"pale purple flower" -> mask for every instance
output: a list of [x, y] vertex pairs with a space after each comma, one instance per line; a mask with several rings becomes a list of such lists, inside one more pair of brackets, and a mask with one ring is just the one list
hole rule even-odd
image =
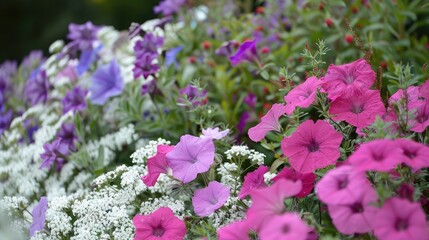
[[201, 138], [189, 135], [185, 135], [180, 138], [179, 143], [175, 146], [173, 150], [166, 155], [168, 161], [170, 166], [173, 171], [173, 176], [178, 179], [185, 183], [189, 183], [196, 178], [198, 173], [203, 173], [209, 170], [210, 166], [214, 161], [215, 151], [215, 147], [213, 141], [209, 138]]
[[169, 67], [172, 63], [177, 68], [179, 67], [179, 63], [177, 61], [176, 57], [179, 52], [183, 50], [183, 46], [179, 46], [175, 48], [173, 48], [171, 49], [166, 52], [165, 61], [166, 66]]
[[251, 63], [259, 63], [259, 56], [256, 47], [257, 41], [255, 40], [251, 40], [253, 41], [246, 41], [240, 45], [239, 49], [238, 50], [234, 55], [229, 58], [233, 66], [235, 66], [245, 61], [247, 61]]
[[63, 112], [66, 113], [71, 110], [75, 112], [81, 111], [85, 109], [86, 109], [86, 102], [85, 98], [88, 92], [88, 90], [82, 89], [82, 88], [78, 86], [71, 90], [66, 93], [66, 95], [62, 101], [63, 108]]
[[171, 15], [178, 12], [182, 6], [182, 5], [186, 3], [186, 0], [164, 0], [158, 5], [154, 7], [154, 12], [157, 13], [162, 13], [164, 16]]
[[4, 61], [0, 66], [0, 72], [10, 77], [12, 75], [16, 73], [17, 67], [17, 63], [16, 61], [12, 61], [6, 60], [8, 61]]
[[56, 170], [59, 171], [62, 167], [64, 165], [65, 161], [64, 157], [69, 154], [69, 150], [67, 146], [61, 143], [62, 139], [60, 138], [55, 139], [52, 143], [48, 143], [44, 144], [43, 149], [44, 147], [44, 153], [40, 154], [40, 158], [41, 157], [43, 161], [41, 165], [40, 164], [40, 168], [50, 168], [52, 164], [56, 163]]
[[97, 69], [93, 76], [91, 80], [91, 86], [90, 90], [91, 94], [91, 102], [98, 105], [102, 105], [111, 97], [119, 95], [122, 93], [124, 87], [124, 83], [119, 66], [115, 60], [110, 63], [102, 66]]
[[63, 145], [59, 148], [64, 149], [68, 149], [74, 151], [76, 151], [75, 141], [76, 142], [80, 141], [79, 140], [75, 129], [75, 125], [72, 123], [63, 123], [60, 130], [57, 135], [58, 138], [62, 138], [60, 139], [62, 140], [60, 144]]
[[229, 133], [229, 129], [223, 130], [225, 131], [220, 131], [218, 127], [214, 128], [210, 128], [204, 129], [202, 131], [203, 134], [202, 137], [206, 137], [212, 139], [216, 139], [218, 140], [224, 138]]
[[30, 237], [33, 237], [36, 232], [44, 229], [46, 217], [46, 213], [48, 206], [48, 201], [47, 197], [41, 197], [38, 204], [34, 207], [32, 211], [32, 215], [33, 221], [30, 227]]
[[96, 60], [97, 56], [97, 55], [102, 48], [102, 45], [100, 45], [94, 49], [87, 49], [82, 51], [80, 56], [79, 63], [76, 68], [78, 75], [82, 75], [85, 72], [90, 68], [92, 63]]
[[35, 77], [28, 79], [25, 89], [25, 94], [29, 102], [33, 105], [35, 105], [40, 102], [44, 104], [47, 100], [49, 91], [52, 87], [48, 79], [45, 71], [43, 70], [38, 73]]
[[67, 36], [71, 41], [69, 45], [71, 48], [75, 47], [83, 51], [84, 50], [92, 49], [93, 47], [94, 42], [98, 40], [97, 32], [102, 27], [93, 25], [92, 22], [89, 21], [81, 25], [73, 23], [69, 24], [69, 33]]
[[[24, 72], [28, 74], [30, 72], [39, 66], [43, 60], [43, 52], [40, 50], [33, 50], [24, 58], [21, 64], [21, 65], [24, 69]], [[27, 74], [26, 76], [28, 76]]]
[[192, 199], [192, 203], [194, 208], [195, 213], [199, 216], [202, 217], [208, 216], [221, 207], [226, 203], [229, 197], [230, 193], [230, 188], [216, 181], [211, 181], [207, 187], [202, 189], [196, 190]]

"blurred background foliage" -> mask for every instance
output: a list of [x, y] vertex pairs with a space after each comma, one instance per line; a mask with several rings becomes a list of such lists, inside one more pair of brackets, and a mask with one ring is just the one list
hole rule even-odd
[[83, 23], [87, 21], [91, 21], [97, 25], [109, 25], [113, 26], [117, 29], [124, 30], [129, 28], [131, 22], [142, 22], [154, 18], [153, 7], [159, 3], [159, 0], [36, 0], [0, 0], [0, 28], [2, 32], [0, 39], [0, 63], [7, 59], [12, 59], [20, 60], [32, 50], [37, 49], [43, 50], [46, 55], [48, 47], [51, 43], [58, 39], [65, 39], [68, 32], [68, 24], [72, 22], [77, 23]]

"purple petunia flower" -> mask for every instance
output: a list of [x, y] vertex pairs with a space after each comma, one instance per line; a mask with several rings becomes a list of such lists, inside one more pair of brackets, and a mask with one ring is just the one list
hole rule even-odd
[[251, 40], [253, 41], [246, 41], [240, 45], [240, 46], [238, 50], [234, 55], [229, 58], [233, 66], [235, 66], [245, 61], [247, 61], [251, 63], [255, 63], [259, 64], [260, 60], [259, 61], [259, 56], [256, 47], [257, 41], [255, 40]]
[[230, 193], [230, 188], [216, 181], [213, 181], [209, 183], [207, 187], [202, 189], [196, 190], [192, 199], [192, 203], [194, 208], [195, 213], [199, 216], [203, 217], [208, 216], [221, 207], [226, 203], [229, 197]]
[[44, 70], [42, 70], [36, 75], [32, 78], [28, 79], [27, 84], [25, 88], [25, 96], [26, 94], [28, 100], [32, 105], [36, 105], [37, 103], [42, 102], [43, 104], [47, 101], [48, 93], [51, 87], [51, 85]]
[[248, 94], [247, 94], [245, 98], [244, 97], [243, 102], [249, 106], [250, 108], [254, 108], [257, 101], [257, 96], [254, 94], [250, 93]]
[[189, 84], [184, 88], [179, 91], [179, 95], [178, 102], [180, 103], [184, 103], [183, 97], [186, 97], [187, 100], [192, 103], [193, 106], [200, 106], [204, 104], [205, 104], [206, 100], [207, 92], [206, 90], [200, 90], [196, 87], [192, 85]]
[[136, 59], [135, 65], [133, 69], [134, 77], [136, 79], [143, 75], [144, 78], [148, 78], [148, 76], [153, 75], [158, 72], [159, 68], [158, 64], [153, 62], [157, 59], [157, 55], [152, 53], [146, 53], [140, 57]]
[[120, 95], [123, 90], [124, 86], [123, 77], [122, 79], [121, 72], [119, 66], [115, 60], [110, 63], [102, 66], [97, 69], [93, 76], [91, 80], [91, 86], [90, 90], [91, 94], [91, 99], [92, 103], [99, 105], [103, 105], [109, 98], [115, 96]]
[[43, 168], [47, 168], [49, 169], [54, 162], [56, 165], [56, 169], [57, 171], [61, 170], [62, 166], [64, 165], [65, 161], [64, 157], [68, 155], [69, 151], [68, 147], [66, 145], [62, 144], [62, 139], [60, 138], [55, 139], [52, 143], [48, 143], [44, 144], [43, 149], [44, 147], [45, 152], [41, 154], [40, 155], [43, 161], [41, 165], [40, 166], [41, 170]]
[[102, 27], [93, 25], [92, 22], [89, 21], [81, 25], [75, 24], [73, 23], [69, 24], [69, 33], [67, 36], [71, 41], [69, 45], [71, 49], [72, 48], [78, 48], [78, 49], [83, 51], [85, 50], [92, 49], [95, 42], [98, 38], [97, 34], [98, 30]]
[[61, 138], [61, 143], [59, 144], [63, 145], [59, 148], [64, 149], [68, 149], [73, 151], [77, 151], [76, 150], [75, 142], [78, 142], [79, 140], [75, 129], [75, 125], [72, 123], [63, 123], [60, 130], [57, 135], [58, 138]]
[[32, 215], [33, 221], [30, 227], [30, 237], [33, 237], [36, 232], [44, 229], [45, 222], [46, 218], [46, 213], [48, 206], [48, 201], [47, 197], [41, 197], [38, 204], [34, 207], [32, 211]]
[[137, 59], [146, 53], [150, 53], [157, 54], [157, 49], [163, 46], [164, 40], [162, 37], [159, 37], [151, 33], [148, 33], [144, 35], [143, 40], [140, 40], [136, 42], [134, 46], [134, 50], [136, 54]]
[[141, 90], [141, 94], [144, 95], [149, 93], [149, 94], [155, 91], [156, 87], [156, 83], [155, 80], [150, 80], [142, 84]]
[[143, 30], [141, 27], [141, 24], [133, 22], [132, 22], [128, 30], [128, 35], [129, 39], [132, 39], [137, 36], [145, 32]]
[[102, 45], [100, 45], [94, 49], [90, 49], [84, 50], [82, 51], [80, 56], [79, 63], [76, 68], [78, 75], [81, 75], [89, 69], [92, 63], [96, 60], [98, 52], [102, 49]]
[[10, 77], [12, 75], [16, 73], [17, 69], [17, 62], [15, 61], [6, 60], [8, 61], [4, 61], [0, 66], [0, 72]]
[[154, 12], [157, 13], [161, 13], [166, 16], [169, 15], [171, 15], [177, 12], [178, 12], [182, 5], [186, 3], [186, 0], [164, 0], [158, 5], [154, 7]]
[[246, 126], [250, 119], [250, 113], [245, 111], [245, 113], [244, 111], [240, 117], [239, 123], [237, 125], [237, 129], [238, 129], [240, 133], [244, 133], [244, 130]]
[[198, 173], [202, 173], [208, 171], [211, 165], [214, 161], [215, 149], [213, 141], [209, 138], [201, 138], [189, 135], [185, 135], [180, 138], [179, 143], [175, 146], [173, 150], [166, 155], [168, 161], [170, 166], [173, 171], [173, 176], [185, 183], [189, 183], [196, 178]]
[[9, 111], [2, 113], [0, 113], [0, 135], [6, 130], [9, 128], [12, 118], [13, 115], [12, 110], [9, 110]]
[[165, 61], [166, 66], [169, 67], [172, 63], [177, 68], [179, 67], [179, 63], [177, 61], [176, 57], [179, 52], [183, 50], [183, 46], [178, 46], [178, 47], [170, 49], [170, 50], [166, 52]]
[[221, 45], [222, 46], [217, 49], [216, 48], [215, 54], [221, 56], [226, 57], [230, 57], [235, 51], [237, 45], [238, 47], [239, 43], [240, 42], [233, 40], [230, 41], [226, 42]]
[[66, 95], [62, 101], [63, 108], [63, 112], [66, 113], [71, 110], [75, 112], [83, 110], [86, 108], [86, 103], [85, 98], [88, 92], [88, 90], [82, 89], [82, 88], [78, 86], [71, 90], [66, 93]]

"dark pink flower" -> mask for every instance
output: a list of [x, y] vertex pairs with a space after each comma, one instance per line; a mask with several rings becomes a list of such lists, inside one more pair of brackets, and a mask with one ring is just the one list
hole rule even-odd
[[192, 203], [194, 208], [195, 213], [199, 216], [204, 217], [209, 215], [224, 205], [227, 201], [229, 197], [230, 193], [230, 188], [216, 181], [211, 181], [206, 188], [196, 190], [192, 199]]
[[361, 94], [357, 94], [352, 96], [344, 97], [340, 97], [333, 101], [330, 106], [329, 113], [333, 116], [332, 119], [338, 121], [345, 121], [351, 125], [355, 126], [360, 129], [368, 126], [372, 124], [375, 120], [377, 115], [381, 117], [385, 114], [386, 110], [383, 103], [378, 90], [368, 90]]
[[134, 240], [156, 240], [154, 239], [163, 240], [181, 240], [185, 237], [187, 229], [184, 222], [175, 216], [173, 212], [170, 208], [166, 207], [162, 207], [148, 215], [137, 215], [133, 218], [133, 222], [136, 229], [135, 234]]
[[412, 126], [411, 129], [412, 131], [420, 133], [424, 131], [429, 125], [429, 100], [424, 100], [426, 101], [414, 101], [409, 104], [409, 111], [415, 110], [415, 119], [411, 120], [409, 124]]
[[366, 188], [362, 191], [358, 191], [359, 193], [355, 195], [354, 201], [348, 204], [328, 205], [328, 210], [331, 217], [335, 226], [338, 231], [344, 234], [364, 233], [372, 231], [372, 223], [373, 223], [378, 209], [374, 206], [377, 202], [378, 198], [377, 193], [371, 188]]
[[158, 145], [157, 147], [157, 151], [156, 155], [148, 159], [147, 164], [148, 170], [148, 174], [142, 177], [143, 182], [147, 186], [154, 186], [158, 178], [161, 173], [167, 174], [171, 169], [166, 158], [166, 154], [173, 150], [174, 146], [162, 145]]
[[369, 64], [363, 59], [359, 59], [351, 63], [346, 64], [337, 66], [332, 64], [330, 65], [324, 78], [322, 79], [323, 83], [322, 88], [327, 92], [329, 99], [334, 100], [340, 97], [352, 97], [367, 90], [372, 86], [375, 81], [376, 75]]
[[226, 226], [222, 227], [217, 231], [218, 235], [218, 240], [250, 240], [249, 235], [250, 228], [246, 221], [238, 221], [230, 224]]
[[419, 87], [414, 86], [409, 86], [405, 92], [403, 89], [400, 89], [392, 95], [389, 99], [389, 105], [393, 103], [397, 103], [402, 99], [407, 99], [407, 102], [410, 103], [410, 102], [418, 100], [419, 91]]
[[425, 99], [425, 100], [429, 100], [429, 80], [426, 80], [425, 83], [422, 84], [419, 88], [419, 96]]
[[249, 137], [252, 141], [258, 142], [258, 141], [262, 140], [269, 131], [275, 131], [279, 132], [281, 131], [281, 127], [279, 122], [279, 118], [284, 114], [286, 113], [286, 109], [284, 105], [276, 103], [272, 105], [271, 109], [268, 111], [266, 115], [261, 118], [261, 122], [255, 126], [249, 129], [248, 133]]
[[208, 171], [211, 165], [214, 161], [215, 149], [213, 142], [210, 138], [202, 138], [196, 137], [189, 135], [185, 135], [180, 138], [179, 143], [175, 146], [173, 150], [166, 154], [167, 159], [170, 166], [173, 171], [173, 176], [185, 183], [189, 183], [196, 178], [198, 173], [202, 173]]
[[388, 200], [387, 200], [377, 214], [374, 223], [374, 235], [380, 240], [429, 240], [429, 231], [425, 214], [420, 205], [401, 198], [393, 198]]
[[396, 191], [396, 192], [398, 195], [398, 197], [409, 200], [409, 201], [413, 202], [414, 198], [414, 188], [412, 184], [406, 183], [402, 183], [398, 188]]
[[307, 173], [335, 164], [340, 155], [339, 147], [342, 141], [342, 135], [335, 130], [329, 123], [319, 120], [315, 123], [311, 120], [307, 120], [298, 126], [295, 132], [290, 136], [282, 140], [281, 144], [281, 148], [285, 156], [289, 158], [290, 165], [297, 171], [303, 173]]
[[297, 198], [301, 198], [305, 197], [309, 194], [310, 194], [313, 189], [316, 176], [314, 173], [303, 173], [305, 174], [296, 171], [292, 168], [285, 167], [272, 179], [274, 182], [279, 180], [280, 179], [286, 179], [294, 181], [296, 181], [300, 180], [302, 183], [302, 188], [301, 192], [296, 195]]
[[269, 187], [255, 190], [251, 192], [252, 205], [248, 210], [246, 216], [251, 228], [256, 230], [260, 230], [263, 224], [268, 220], [277, 215], [283, 214], [286, 210], [284, 203], [284, 199], [290, 197], [294, 196], [299, 193], [302, 189], [302, 185], [301, 181], [294, 182], [289, 180], [284, 179], [280, 179]]
[[423, 168], [429, 167], [429, 147], [424, 144], [412, 141], [413, 140], [405, 139], [397, 139], [395, 141], [400, 149], [402, 149], [402, 158], [401, 162], [405, 163], [406, 164], [415, 170], [417, 170]]
[[348, 160], [353, 167], [358, 171], [382, 171], [387, 172], [395, 168], [402, 161], [403, 157], [402, 149], [399, 148], [395, 141], [390, 140], [386, 139], [379, 139], [368, 142], [363, 143], [358, 150], [351, 155]]
[[316, 184], [315, 191], [320, 201], [328, 205], [349, 204], [353, 203], [358, 196], [360, 196], [360, 192], [366, 189], [371, 189], [370, 184], [363, 172], [355, 172], [352, 166], [347, 165], [343, 165], [326, 173], [318, 183]]
[[296, 107], [301, 107], [305, 108], [310, 106], [315, 100], [318, 87], [323, 83], [315, 77], [310, 77], [303, 83], [292, 89], [284, 98], [286, 105], [286, 114], [289, 115], [293, 113]]
[[298, 214], [294, 213], [287, 213], [278, 216], [274, 216], [267, 221], [263, 226], [260, 231], [259, 235], [261, 240], [285, 239], [302, 240], [306, 240], [310, 229], [306, 224], [299, 216]]
[[242, 199], [251, 194], [251, 192], [257, 189], [261, 188], [266, 187], [266, 185], [264, 181], [264, 174], [268, 172], [268, 167], [263, 165], [260, 165], [257, 169], [253, 171], [248, 173], [244, 178], [244, 182], [241, 190], [238, 196], [241, 200]]

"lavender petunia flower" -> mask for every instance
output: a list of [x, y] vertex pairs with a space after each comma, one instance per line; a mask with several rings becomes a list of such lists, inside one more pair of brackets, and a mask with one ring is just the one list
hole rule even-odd
[[212, 139], [216, 139], [218, 140], [223, 138], [229, 133], [229, 129], [223, 130], [225, 131], [220, 131], [218, 127], [214, 128], [210, 128], [204, 129], [202, 131], [203, 135], [200, 137], [206, 137]]
[[32, 78], [29, 79], [25, 88], [25, 96], [26, 94], [28, 100], [32, 105], [36, 105], [37, 103], [42, 102], [43, 104], [46, 102], [51, 85], [48, 80], [46, 73], [44, 70], [42, 70]]
[[36, 232], [44, 229], [46, 217], [46, 213], [48, 206], [48, 201], [47, 197], [41, 197], [38, 204], [34, 207], [32, 211], [32, 215], [33, 221], [30, 227], [30, 237], [33, 237]]
[[76, 68], [78, 75], [81, 75], [89, 69], [92, 63], [96, 60], [98, 52], [102, 49], [102, 45], [101, 45], [94, 49], [87, 49], [82, 51], [80, 56], [79, 63]]
[[128, 35], [129, 39], [132, 39], [137, 36], [145, 32], [143, 30], [141, 27], [141, 24], [133, 22], [132, 22], [130, 26], [128, 31]]
[[61, 170], [62, 166], [64, 165], [65, 161], [64, 157], [68, 155], [69, 151], [68, 147], [66, 145], [62, 144], [62, 138], [58, 138], [51, 143], [45, 143], [43, 147], [45, 151], [39, 156], [41, 157], [43, 161], [39, 168], [41, 169], [44, 168], [50, 168], [52, 164], [56, 163], [56, 169], [57, 171]]
[[99, 105], [103, 105], [109, 98], [115, 96], [120, 95], [123, 90], [124, 86], [123, 77], [122, 79], [121, 72], [119, 66], [115, 60], [110, 63], [102, 66], [97, 69], [93, 76], [91, 80], [91, 86], [90, 90], [91, 94], [91, 99], [92, 103]]
[[206, 100], [207, 92], [206, 90], [200, 90], [196, 87], [191, 85], [187, 85], [187, 86], [179, 91], [179, 95], [178, 102], [183, 104], [184, 102], [183, 97], [186, 97], [187, 100], [192, 103], [193, 106], [200, 106], [204, 104]]
[[214, 161], [215, 149], [213, 141], [209, 138], [201, 138], [189, 135], [185, 135], [180, 138], [179, 143], [175, 146], [173, 150], [166, 155], [168, 161], [170, 166], [173, 171], [173, 176], [185, 183], [188, 183], [192, 181], [196, 178], [198, 173], [202, 173], [208, 171], [211, 165]]
[[13, 115], [12, 110], [9, 110], [9, 111], [2, 113], [0, 113], [0, 135], [6, 130], [9, 128], [12, 118]]
[[5, 75], [10, 77], [12, 75], [16, 73], [17, 69], [17, 62], [15, 61], [10, 61], [8, 60], [4, 62], [0, 65], [0, 73], [5, 74]]
[[80, 141], [79, 140], [75, 129], [75, 125], [72, 123], [63, 123], [60, 130], [57, 135], [57, 137], [61, 139], [60, 145], [61, 143], [60, 149], [68, 149], [72, 151], [76, 151], [75, 141], [76, 142]]
[[66, 95], [62, 101], [63, 109], [63, 113], [66, 113], [71, 110], [75, 112], [80, 111], [86, 109], [86, 103], [85, 98], [88, 92], [88, 90], [82, 89], [82, 88], [78, 86], [71, 90], [66, 93]]
[[85, 50], [92, 49], [95, 42], [98, 38], [97, 34], [98, 30], [102, 27], [93, 25], [92, 22], [87, 22], [81, 25], [75, 24], [73, 23], [69, 24], [69, 33], [67, 36], [71, 41], [69, 45], [72, 48], [77, 48], [83, 51]]
[[178, 46], [178, 47], [170, 49], [170, 50], [166, 52], [165, 61], [166, 66], [168, 67], [172, 64], [174, 64], [177, 69], [179, 67], [179, 63], [177, 61], [176, 57], [179, 52], [183, 50], [183, 46]]
[[174, 14], [174, 13], [178, 12], [182, 5], [186, 3], [186, 0], [164, 0], [158, 5], [154, 7], [154, 12], [157, 13], [161, 13], [165, 16]]
[[239, 49], [238, 50], [234, 55], [230, 57], [230, 60], [233, 66], [235, 66], [245, 61], [247, 61], [251, 63], [255, 63], [259, 64], [260, 60], [259, 61], [259, 56], [256, 47], [257, 41], [255, 40], [251, 40], [253, 41], [246, 41], [240, 45]]
[[216, 181], [211, 181], [207, 187], [202, 189], [196, 190], [192, 199], [192, 203], [194, 208], [195, 213], [199, 216], [203, 217], [208, 216], [221, 207], [226, 203], [229, 197], [230, 193], [230, 188]]
[[158, 72], [159, 68], [158, 64], [153, 62], [157, 59], [157, 55], [156, 55], [152, 53], [145, 53], [145, 54], [137, 58], [136, 56], [136, 60], [135, 65], [133, 69], [134, 78], [136, 79], [143, 75], [144, 78], [148, 78], [148, 76], [153, 75]]

